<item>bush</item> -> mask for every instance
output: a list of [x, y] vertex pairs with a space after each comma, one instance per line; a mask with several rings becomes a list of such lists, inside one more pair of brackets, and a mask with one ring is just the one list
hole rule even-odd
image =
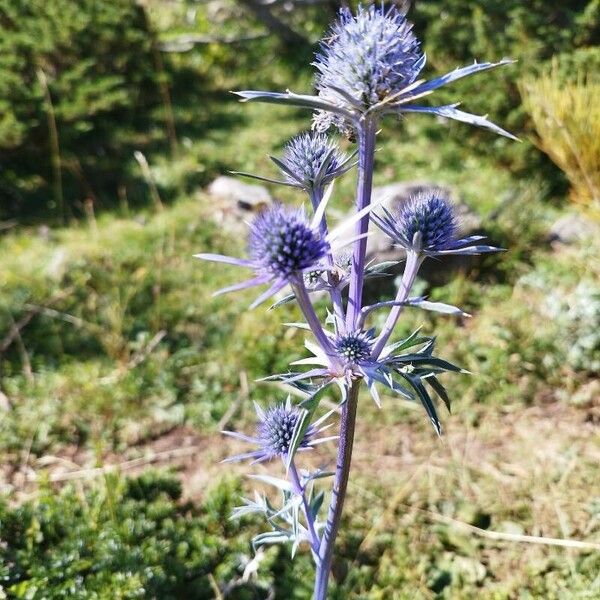
[[[222, 483], [212, 490], [199, 508], [181, 502], [181, 486], [175, 477], [151, 471], [137, 478], [125, 480], [112, 476], [96, 484], [82, 496], [75, 487], [65, 488], [58, 494], [49, 488], [43, 489], [36, 500], [13, 509], [0, 501], [0, 522], [2, 526], [2, 542], [0, 546], [0, 597], [31, 600], [126, 599], [141, 598], [207, 600], [215, 597], [214, 586], [237, 581], [251, 556], [249, 541], [252, 526], [248, 520], [242, 525], [228, 519], [232, 504], [239, 491], [238, 485]], [[227, 597], [236, 600], [266, 597], [265, 589], [270, 581], [269, 564], [267, 560], [264, 577], [248, 583], [239, 582]]]
[[[533, 128], [521, 105], [517, 82], [522, 76], [539, 73], [557, 52], [569, 54], [587, 46], [597, 46], [600, 29], [600, 3], [596, 0], [576, 0], [566, 3], [549, 3], [543, 0], [446, 0], [442, 3], [435, 0], [419, 0], [412, 14], [418, 32], [424, 39], [428, 57], [436, 72], [443, 72], [474, 60], [497, 60], [508, 56], [519, 62], [496, 73], [486, 81], [484, 91], [478, 81], [466, 79], [453, 85], [448, 91], [441, 90], [436, 101], [462, 99], [466, 108], [487, 113], [509, 130], [527, 137]], [[468, 143], [475, 143], [481, 153], [510, 165], [516, 172], [530, 176], [533, 171], [539, 171], [558, 191], [563, 184], [561, 173], [529, 144], [512, 144], [499, 139], [494, 141], [484, 132], [470, 132]], [[452, 137], [465, 143], [463, 130], [458, 127], [451, 127]]]
[[558, 72], [558, 65], [556, 61], [551, 70], [537, 78], [528, 78], [523, 80], [520, 87], [526, 109], [530, 115], [539, 137], [537, 144], [564, 172], [571, 183], [573, 200], [594, 209], [600, 213], [600, 105], [598, 101], [600, 94], [600, 79], [593, 79], [591, 71], [589, 78], [584, 71], [575, 72], [575, 80], [567, 80]]
[[2, 215], [53, 212], [61, 216], [63, 202], [101, 200], [104, 195], [116, 198], [118, 185], [124, 182], [125, 168], [134, 148], [144, 141], [149, 124], [150, 110], [158, 103], [159, 93], [152, 53], [152, 41], [142, 7], [126, 0], [0, 0], [0, 192], [3, 196]]

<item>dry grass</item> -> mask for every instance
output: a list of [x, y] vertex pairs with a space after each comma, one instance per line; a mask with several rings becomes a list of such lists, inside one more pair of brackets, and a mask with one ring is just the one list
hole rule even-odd
[[572, 198], [577, 202], [592, 208], [596, 214], [600, 214], [600, 101], [600, 81], [591, 75], [579, 74], [575, 80], [567, 81], [559, 76], [556, 64], [549, 71], [537, 78], [529, 78], [522, 81], [520, 87], [524, 105], [533, 120], [538, 137], [534, 142], [564, 171], [572, 186]]

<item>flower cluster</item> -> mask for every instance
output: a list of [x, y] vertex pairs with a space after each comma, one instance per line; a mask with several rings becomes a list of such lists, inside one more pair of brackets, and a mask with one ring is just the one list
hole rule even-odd
[[[254, 277], [222, 290], [218, 294], [265, 284], [266, 288], [251, 306], [255, 306], [288, 288], [288, 294], [274, 303], [271, 309], [294, 300], [304, 320], [287, 324], [309, 334], [304, 343], [308, 354], [292, 362], [288, 371], [265, 378], [292, 388], [299, 400], [256, 409], [258, 424], [254, 437], [233, 431], [224, 433], [254, 445], [254, 449], [227, 459], [263, 462], [278, 457], [285, 465], [286, 479], [257, 474], [252, 477], [281, 490], [282, 505], [274, 507], [268, 497], [257, 495], [236, 510], [236, 516], [254, 512], [262, 513], [274, 529], [255, 538], [254, 545], [290, 542], [293, 554], [301, 543], [308, 542], [316, 565], [314, 600], [325, 600], [334, 544], [340, 523], [349, 470], [359, 394], [363, 383], [378, 406], [382, 405], [381, 389], [390, 395], [420, 402], [438, 435], [442, 432], [435, 399], [450, 407], [450, 399], [439, 377], [446, 372], [465, 372], [458, 367], [434, 355], [435, 340], [415, 333], [401, 340], [391, 339], [403, 309], [411, 307], [462, 317], [469, 316], [457, 307], [410, 295], [420, 267], [425, 259], [453, 254], [473, 255], [499, 250], [483, 243], [480, 235], [461, 236], [452, 203], [438, 190], [417, 195], [396, 209], [383, 208], [384, 198], [372, 203], [371, 194], [376, 136], [385, 114], [429, 113], [479, 126], [511, 138], [511, 134], [482, 117], [459, 111], [456, 104], [436, 106], [415, 103], [449, 82], [511, 62], [475, 63], [429, 81], [418, 80], [426, 59], [405, 13], [395, 7], [371, 6], [355, 13], [344, 7], [315, 58], [317, 95], [255, 91], [237, 92], [244, 99], [300, 107], [316, 112], [316, 132], [300, 134], [285, 146], [282, 158], [270, 157], [283, 174], [283, 181], [245, 173], [240, 174], [303, 190], [313, 211], [309, 217], [303, 210], [276, 203], [255, 217], [249, 228], [247, 259], [203, 253], [196, 257], [253, 270]], [[364, 280], [388, 275], [389, 263], [373, 264], [366, 261], [366, 239], [371, 221], [407, 253], [404, 270], [394, 299], [370, 304], [363, 303]], [[296, 465], [297, 455], [335, 437], [321, 437], [330, 413], [317, 417], [324, 394], [339, 391], [340, 432], [335, 474], [320, 469], [300, 471]], [[333, 191], [333, 181], [358, 164], [355, 214], [331, 228], [325, 211]], [[346, 155], [323, 132], [332, 124], [351, 132], [358, 143], [356, 153]], [[326, 521], [318, 517], [324, 493], [314, 494], [315, 481], [334, 474], [334, 486]], [[372, 313], [384, 310], [388, 311], [381, 327], [368, 326]], [[314, 300], [327, 294], [330, 304], [325, 315], [319, 313], [322, 305]], [[349, 239], [341, 234], [353, 226], [355, 232]]]
[[329, 34], [322, 43], [314, 64], [317, 69], [316, 86], [321, 98], [351, 109], [358, 106], [365, 110], [396, 94], [416, 80], [425, 63], [425, 58], [418, 40], [412, 32], [412, 27], [404, 13], [394, 6], [388, 9], [381, 7], [371, 6], [367, 9], [359, 7], [356, 16], [347, 8], [341, 8], [339, 19], [332, 27]]

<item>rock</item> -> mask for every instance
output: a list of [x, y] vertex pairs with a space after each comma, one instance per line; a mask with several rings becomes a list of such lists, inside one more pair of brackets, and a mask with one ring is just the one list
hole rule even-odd
[[250, 184], [233, 177], [225, 176], [219, 176], [209, 185], [206, 191], [212, 197], [221, 201], [225, 201], [235, 205], [239, 210], [247, 212], [255, 212], [268, 205], [273, 201], [267, 189], [263, 185]]
[[589, 237], [600, 235], [600, 229], [597, 224], [580, 214], [571, 213], [561, 217], [551, 226], [548, 238], [551, 243], [570, 245]]

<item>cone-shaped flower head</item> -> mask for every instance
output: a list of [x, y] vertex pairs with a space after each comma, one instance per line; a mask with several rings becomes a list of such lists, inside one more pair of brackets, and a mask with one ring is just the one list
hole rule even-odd
[[[255, 403], [255, 408], [258, 419], [258, 423], [255, 437], [250, 437], [240, 433], [225, 431], [224, 434], [253, 444], [258, 447], [253, 451], [228, 458], [226, 461], [234, 461], [246, 459], [252, 459], [256, 462], [262, 462], [278, 457], [285, 458], [290, 450], [294, 432], [300, 417], [300, 412], [298, 408], [292, 406], [289, 397], [286, 402], [263, 409]], [[321, 426], [324, 420], [329, 414], [308, 426], [298, 446], [297, 451], [306, 450], [317, 444], [330, 438], [315, 439], [316, 436], [329, 426]]]
[[414, 82], [424, 65], [425, 60], [419, 42], [412, 32], [412, 25], [408, 22], [404, 13], [394, 6], [388, 9], [381, 6], [371, 6], [367, 8], [360, 7], [354, 16], [348, 8], [341, 8], [339, 19], [332, 27], [329, 36], [323, 41], [315, 63], [318, 73], [315, 83], [321, 97], [337, 105], [346, 104], [352, 109], [359, 105], [366, 109], [399, 92]]
[[339, 335], [334, 342], [334, 347], [336, 351], [346, 364], [357, 364], [366, 360], [370, 357], [374, 341], [372, 336], [372, 332], [358, 330], [350, 333]]
[[249, 237], [248, 249], [250, 257], [259, 270], [279, 278], [288, 279], [294, 274], [314, 266], [329, 253], [329, 245], [307, 221], [303, 211], [286, 207], [277, 203], [271, 208], [264, 211], [256, 217], [251, 226]]
[[478, 254], [501, 250], [491, 246], [474, 244], [484, 238], [484, 236], [472, 236], [456, 239], [458, 228], [453, 205], [439, 189], [418, 194], [412, 198], [394, 214], [383, 208], [383, 215], [371, 215], [372, 221], [399, 246], [411, 251], [427, 255], [462, 254]]
[[293, 138], [286, 144], [282, 160], [282, 170], [288, 182], [292, 185], [299, 186], [309, 191], [323, 187], [347, 170], [349, 159], [341, 152], [336, 144], [324, 134], [310, 132], [301, 134]]
[[456, 228], [455, 218], [452, 205], [448, 200], [436, 193], [425, 193], [417, 196], [403, 206], [398, 215], [398, 229], [402, 232], [402, 236], [408, 243], [412, 243], [416, 234], [420, 232], [422, 248], [433, 251], [444, 250], [453, 239]]
[[340, 250], [350, 242], [342, 238], [342, 233], [374, 209], [381, 201], [373, 203], [353, 215], [330, 231], [322, 231], [321, 223], [330, 194], [325, 194], [315, 210], [311, 220], [308, 220], [303, 209], [296, 209], [279, 204], [275, 204], [258, 215], [250, 225], [247, 259], [211, 253], [201, 253], [193, 256], [199, 259], [233, 265], [254, 270], [255, 274], [253, 278], [216, 291], [216, 295], [270, 283], [269, 288], [252, 303], [251, 308], [257, 306], [290, 284], [303, 286], [306, 273], [313, 271], [316, 279], [319, 275], [319, 271], [331, 270], [328, 257]]

